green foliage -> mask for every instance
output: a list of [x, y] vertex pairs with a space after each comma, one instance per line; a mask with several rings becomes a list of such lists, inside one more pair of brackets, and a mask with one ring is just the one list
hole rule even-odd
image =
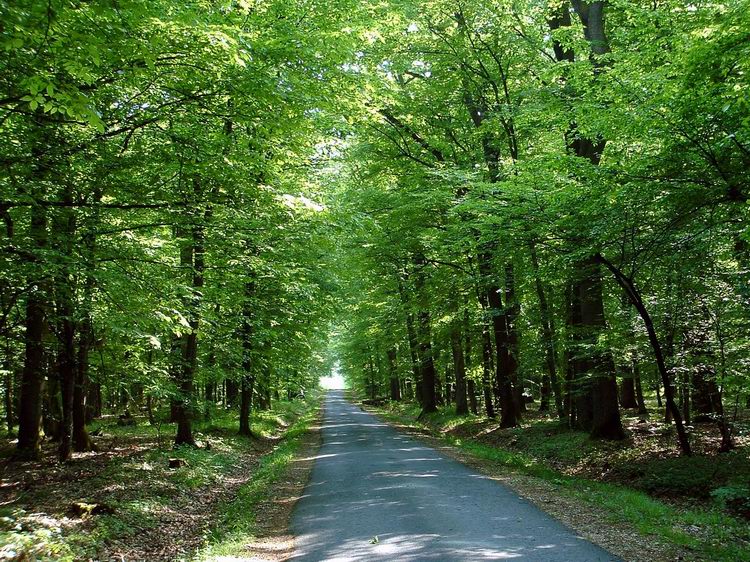
[[52, 560], [71, 561], [75, 559], [75, 549], [64, 540], [59, 523], [55, 522], [39, 525], [24, 511], [7, 507], [3, 507], [0, 513], [0, 521], [3, 525], [0, 529], [0, 553], [3, 557], [14, 559], [20, 556], [28, 556], [40, 560]]
[[711, 496], [725, 509], [735, 512], [740, 516], [747, 517], [750, 512], [750, 487], [744, 479], [744, 483], [737, 483], [724, 486], [715, 489], [711, 492]]
[[[328, 209], [321, 204], [323, 187], [313, 168], [337, 125], [332, 110], [344, 109], [340, 95], [352, 86], [341, 65], [352, 58], [359, 20], [350, 16], [353, 1], [307, 2], [170, 3], [130, 0], [123, 3], [2, 3], [4, 35], [0, 60], [0, 133], [7, 141], [0, 152], [0, 209], [4, 228], [0, 235], [0, 327], [7, 370], [21, 377], [29, 286], [45, 302], [42, 350], [47, 357], [62, 353], [66, 321], [72, 331], [72, 362], [83, 356], [85, 377], [103, 389], [103, 399], [119, 409], [140, 407], [148, 399], [156, 409], [173, 400], [193, 412], [211, 409], [196, 392], [186, 392], [177, 379], [187, 375], [196, 388], [253, 377], [266, 395], [293, 393], [315, 386], [327, 344], [327, 327], [334, 309], [335, 279], [328, 272], [333, 233]], [[41, 226], [32, 230], [34, 212]]]
[[736, 452], [717, 458], [702, 456], [697, 456], [685, 459], [677, 458], [656, 459], [630, 466], [622, 476], [623, 480], [629, 481], [634, 487], [659, 494], [706, 498], [714, 495], [715, 491], [721, 489], [729, 482], [737, 480], [750, 479], [750, 464], [744, 452]]
[[[11, 553], [40, 560], [77, 560], [82, 556], [97, 558], [103, 546], [128, 541], [160, 523], [157, 513], [178, 508], [174, 499], [184, 493], [201, 494], [213, 487], [221, 488], [228, 474], [235, 473], [243, 454], [254, 450], [253, 440], [237, 435], [237, 413], [227, 413], [196, 425], [196, 435], [201, 447], [181, 447], [175, 450], [167, 443], [161, 448], [155, 447], [140, 454], [114, 458], [86, 482], [86, 487], [94, 496], [82, 499], [105, 503], [113, 512], [88, 516], [85, 529], [65, 524], [57, 514], [32, 513], [7, 506], [2, 509], [0, 526], [1, 554], [12, 559]], [[220, 509], [220, 527], [215, 531], [231, 533], [250, 532], [243, 523], [251, 512], [247, 510], [253, 501], [258, 501], [283, 471], [299, 442], [320, 408], [320, 396], [313, 393], [307, 401], [278, 402], [273, 410], [254, 414], [251, 427], [256, 434], [281, 439], [280, 445], [270, 454], [261, 458], [261, 463], [250, 482], [238, 492], [238, 499]], [[144, 422], [136, 426], [121, 427], [114, 425], [105, 426], [108, 436], [124, 442], [155, 439], [155, 429]], [[169, 458], [185, 459], [188, 464], [175, 469], [168, 469]]]
[[[720, 423], [727, 449], [732, 445], [723, 409], [732, 402], [738, 412], [750, 393], [748, 173], [750, 162], [749, 0], [643, 3], [606, 1], [597, 39], [577, 3], [488, 0], [369, 1], [315, 0], [19, 2], [0, 1], [0, 137], [0, 371], [10, 411], [21, 390], [46, 386], [21, 402], [44, 407], [46, 425], [70, 421], [71, 377], [78, 376], [109, 410], [147, 411], [155, 425], [134, 430], [162, 437], [170, 405], [185, 425], [195, 421], [197, 440], [216, 439], [218, 451], [180, 450], [189, 465], [173, 473], [169, 486], [201, 487], [226, 467], [237, 441], [225, 408], [238, 406], [231, 389], [254, 385], [254, 408], [313, 389], [319, 376], [337, 368], [354, 388], [373, 398], [419, 399], [422, 379], [435, 373], [439, 409], [427, 421], [461, 433], [475, 418], [450, 418], [462, 376], [497, 409], [504, 377], [519, 391], [551, 402], [549, 383], [576, 398], [587, 394], [579, 383], [603, 374], [625, 381], [637, 372], [647, 395], [672, 380], [687, 414], [703, 414]], [[584, 434], [545, 420], [510, 433], [522, 454], [502, 453], [497, 462], [543, 473], [546, 461], [596, 454]], [[646, 463], [630, 476], [644, 488], [704, 496], [733, 484], [729, 474], [714, 474], [697, 460], [667, 459]], [[288, 419], [263, 413], [252, 428], [258, 435], [272, 433]], [[666, 358], [660, 373], [653, 368], [657, 354]], [[614, 391], [607, 406], [619, 416]], [[115, 436], [132, 430], [104, 427]], [[605, 455], [627, 455], [616, 446]]]

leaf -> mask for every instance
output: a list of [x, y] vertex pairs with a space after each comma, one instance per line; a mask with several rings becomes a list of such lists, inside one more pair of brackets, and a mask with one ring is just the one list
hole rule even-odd
[[192, 328], [191, 327], [189, 322], [185, 316], [183, 315], [178, 311], [176, 311], [177, 319], [179, 323], [179, 324], [188, 329]]

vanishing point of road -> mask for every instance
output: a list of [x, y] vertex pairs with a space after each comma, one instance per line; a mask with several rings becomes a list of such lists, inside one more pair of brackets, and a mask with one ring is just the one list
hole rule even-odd
[[296, 537], [295, 561], [433, 561], [438, 562], [500, 560], [551, 562], [571, 562], [618, 561], [617, 557], [577, 536], [574, 532], [509, 489], [476, 471], [399, 432], [344, 399], [341, 391], [330, 391], [326, 399], [323, 441], [309, 482], [293, 513], [292, 530]]

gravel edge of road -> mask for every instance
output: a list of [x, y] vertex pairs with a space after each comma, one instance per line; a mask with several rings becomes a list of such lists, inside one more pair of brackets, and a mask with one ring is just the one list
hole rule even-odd
[[301, 436], [300, 443], [284, 474], [274, 485], [273, 492], [257, 504], [255, 512], [263, 514], [263, 518], [258, 520], [258, 527], [253, 540], [246, 545], [246, 551], [251, 561], [269, 561], [280, 562], [289, 560], [295, 551], [295, 539], [290, 530], [291, 517], [297, 502], [302, 496], [311, 476], [317, 453], [322, 443], [322, 426], [325, 414], [325, 399], [322, 399], [315, 419], [305, 434]]

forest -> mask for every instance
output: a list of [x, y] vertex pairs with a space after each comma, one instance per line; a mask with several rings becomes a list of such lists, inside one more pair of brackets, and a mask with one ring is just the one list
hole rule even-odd
[[[299, 447], [322, 402], [319, 377], [339, 371], [362, 407], [519, 470], [578, 486], [570, 477], [635, 490], [664, 509], [658, 526], [637, 531], [693, 550], [686, 560], [750, 560], [750, 212], [750, 3], [746, 0], [170, 0], [0, 0], [0, 409], [8, 435], [0, 444], [0, 559], [108, 559], [139, 539], [145, 517], [164, 534], [163, 513], [140, 498], [86, 494], [86, 482], [138, 481], [133, 466], [157, 465], [174, 490], [218, 490], [238, 469], [232, 459], [276, 458], [286, 442]], [[133, 560], [215, 555], [194, 537], [176, 550], [130, 551]], [[667, 530], [680, 512], [688, 522], [678, 538]], [[222, 495], [215, 509], [243, 513]], [[87, 513], [64, 516], [72, 501]], [[258, 531], [239, 525], [231, 539]]]

